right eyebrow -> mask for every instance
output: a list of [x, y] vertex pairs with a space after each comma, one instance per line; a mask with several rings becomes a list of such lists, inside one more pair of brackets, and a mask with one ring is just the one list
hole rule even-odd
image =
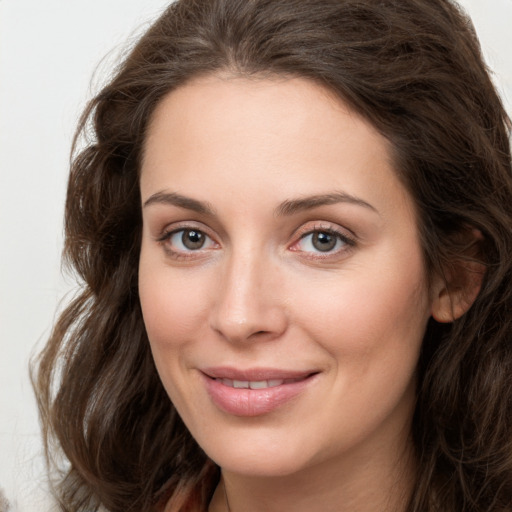
[[205, 215], [214, 216], [215, 212], [213, 208], [209, 203], [200, 201], [172, 192], [167, 192], [161, 191], [152, 195], [144, 202], [143, 207], [146, 207], [153, 204], [167, 204], [194, 211], [197, 213]]
[[292, 215], [298, 212], [315, 208], [326, 205], [330, 205], [340, 203], [354, 204], [368, 209], [380, 215], [376, 208], [367, 202], [355, 196], [339, 191], [337, 192], [310, 196], [302, 198], [286, 200], [277, 208], [276, 213], [278, 216], [285, 215]]

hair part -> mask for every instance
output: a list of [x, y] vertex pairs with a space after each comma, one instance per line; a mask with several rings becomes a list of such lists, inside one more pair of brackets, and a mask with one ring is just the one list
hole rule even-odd
[[469, 311], [452, 323], [429, 322], [418, 368], [418, 397], [412, 433], [419, 465], [417, 482], [407, 511], [506, 511], [512, 502], [512, 314], [512, 178], [510, 148], [510, 122], [492, 84], [470, 21], [454, 2], [445, 0], [180, 0], [172, 4], [134, 46], [108, 85], [86, 106], [76, 137], [92, 132], [85, 148], [75, 153], [70, 174], [66, 207], [65, 259], [82, 280], [82, 291], [61, 315], [40, 358], [34, 379], [49, 462], [57, 446], [70, 463], [57, 478], [56, 491], [63, 511], [96, 510], [100, 503], [112, 512], [152, 511], [157, 501], [169, 498], [175, 510], [185, 510], [194, 503], [206, 507], [219, 473], [188, 432], [165, 393], [154, 366], [138, 300], [137, 278], [141, 228], [139, 175], [148, 125], [155, 108], [165, 95], [201, 75], [225, 73], [247, 77], [289, 76], [306, 78], [328, 88], [390, 140], [396, 171], [415, 201], [424, 256], [430, 276], [460, 276], [446, 281], [447, 287], [464, 287], [465, 265], [474, 263], [486, 268], [480, 291]]

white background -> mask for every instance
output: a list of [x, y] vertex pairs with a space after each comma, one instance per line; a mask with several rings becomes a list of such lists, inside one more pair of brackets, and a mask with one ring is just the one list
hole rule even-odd
[[[45, 488], [37, 414], [28, 376], [29, 359], [41, 346], [50, 331], [59, 303], [73, 287], [73, 278], [61, 276], [60, 262], [63, 208], [71, 139], [80, 112], [128, 40], [136, 36], [168, 4], [167, 0], [0, 0], [0, 323], [0, 483], [11, 503], [13, 511], [42, 512], [52, 510]], [[472, 16], [486, 56], [510, 113], [512, 109], [512, 0], [462, 0], [462, 4]]]

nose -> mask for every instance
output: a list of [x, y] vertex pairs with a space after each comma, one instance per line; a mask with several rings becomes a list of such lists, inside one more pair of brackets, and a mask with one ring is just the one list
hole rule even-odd
[[285, 306], [286, 302], [282, 296], [283, 292], [281, 274], [279, 267], [263, 257], [253, 254], [233, 254], [224, 262], [224, 266], [219, 276], [219, 285], [211, 312], [210, 327], [228, 341], [235, 343], [258, 340], [274, 340], [280, 336], [286, 331], [288, 323], [288, 317]]

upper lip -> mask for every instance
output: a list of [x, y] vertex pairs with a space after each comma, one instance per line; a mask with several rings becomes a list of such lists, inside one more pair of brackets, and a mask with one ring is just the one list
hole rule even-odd
[[255, 381], [295, 379], [305, 378], [313, 374], [318, 372], [314, 370], [293, 370], [261, 367], [245, 369], [241, 369], [227, 366], [221, 367], [210, 367], [201, 369], [202, 373], [211, 378], [217, 379], [221, 378], [242, 381]]

